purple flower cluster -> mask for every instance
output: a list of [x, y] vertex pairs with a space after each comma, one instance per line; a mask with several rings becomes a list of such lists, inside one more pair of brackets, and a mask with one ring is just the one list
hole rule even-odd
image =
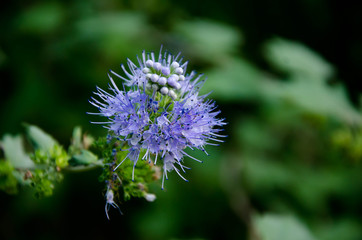
[[[121, 64], [125, 77], [111, 71], [111, 73], [124, 81], [123, 90], [119, 89], [109, 74], [111, 94], [97, 87], [96, 95], [101, 99], [92, 98], [91, 103], [99, 109], [99, 113], [94, 113], [108, 118], [109, 122], [102, 122], [98, 124], [105, 124], [112, 136], [116, 137], [125, 143], [127, 155], [114, 170], [118, 168], [126, 159], [130, 159], [135, 167], [139, 160], [153, 161], [156, 166], [161, 161], [163, 172], [162, 189], [167, 172], [174, 170], [183, 179], [187, 181], [180, 172], [189, 169], [182, 164], [185, 156], [197, 161], [202, 162], [185, 152], [185, 148], [200, 149], [207, 154], [204, 148], [205, 145], [218, 145], [210, 141], [222, 142], [218, 137], [226, 137], [218, 133], [223, 130], [217, 127], [225, 125], [224, 120], [216, 117], [221, 112], [216, 110], [215, 103], [211, 100], [206, 100], [207, 95], [199, 96], [199, 90], [205, 80], [201, 80], [202, 75], [197, 75], [194, 71], [186, 75], [187, 63], [179, 59], [180, 55], [174, 56], [166, 52], [162, 54], [162, 48], [157, 59], [155, 59], [154, 53], [147, 54], [143, 51], [142, 58], [137, 58], [139, 66], [128, 60], [129, 71]], [[134, 180], [134, 167], [132, 177]]]

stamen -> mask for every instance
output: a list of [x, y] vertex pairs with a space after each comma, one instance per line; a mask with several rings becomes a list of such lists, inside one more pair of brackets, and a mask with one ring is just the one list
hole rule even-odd
[[157, 151], [155, 158], [154, 165], [156, 165], [157, 161], [158, 153]]
[[184, 181], [188, 182], [188, 180], [183, 177], [179, 172], [175, 166], [174, 169], [177, 173]]
[[113, 169], [113, 172], [115, 172], [118, 167], [127, 159], [130, 153], [128, 154], [127, 155], [121, 162], [122, 163], [120, 163], [116, 166], [117, 167]]
[[164, 190], [164, 184], [165, 174], [165, 170], [164, 170], [162, 178], [162, 185], [161, 189]]
[[202, 163], [204, 162], [200, 160], [195, 158], [195, 157], [190, 156], [190, 155], [183, 151], [182, 152], [183, 154], [194, 160], [198, 162]]

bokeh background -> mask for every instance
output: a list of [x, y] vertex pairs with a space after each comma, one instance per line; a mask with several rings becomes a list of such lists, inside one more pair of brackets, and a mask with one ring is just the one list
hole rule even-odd
[[361, 107], [362, 29], [361, 4], [322, 0], [196, 1], [137, 0], [129, 1], [101, 0], [51, 1], [24, 1], [14, 0], [0, 6], [0, 110], [0, 135], [22, 133], [24, 122], [37, 125], [58, 139], [64, 146], [68, 146], [73, 127], [79, 125], [88, 133], [96, 137], [106, 135], [105, 129], [91, 124], [87, 111], [95, 111], [88, 101], [96, 85], [107, 89], [108, 81], [106, 73], [110, 69], [121, 73], [119, 64], [124, 63], [127, 57], [134, 61], [143, 50], [158, 51], [161, 44], [172, 53], [182, 52], [183, 56], [190, 61], [190, 68], [206, 74], [208, 79], [203, 88], [202, 93], [213, 91], [210, 97], [216, 100], [228, 124], [224, 132], [229, 136], [221, 146], [208, 148], [210, 158], [197, 151], [196, 156], [204, 160], [203, 164], [187, 160], [192, 168], [186, 175], [190, 182], [186, 184], [174, 173], [168, 182], [166, 191], [160, 191], [160, 183], [155, 183], [153, 187], [158, 199], [152, 203], [137, 199], [122, 204], [123, 217], [115, 210], [110, 213], [111, 221], [107, 220], [104, 211], [103, 183], [97, 181], [101, 169], [75, 174], [67, 173], [52, 197], [39, 200], [34, 199], [29, 189], [23, 189], [15, 197], [0, 192], [0, 239], [63, 239], [67, 238], [112, 239], [282, 239], [362, 240], [362, 148]]

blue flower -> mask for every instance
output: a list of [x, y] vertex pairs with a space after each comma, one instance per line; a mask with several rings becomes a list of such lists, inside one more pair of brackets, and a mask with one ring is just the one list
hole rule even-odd
[[138, 66], [130, 60], [127, 61], [128, 69], [121, 65], [124, 72], [124, 76], [118, 74], [113, 71], [109, 72], [123, 81], [121, 91], [117, 86], [110, 74], [108, 74], [111, 83], [109, 93], [99, 88], [94, 94], [98, 96], [99, 100], [92, 97], [90, 103], [99, 109], [99, 113], [92, 113], [109, 118], [107, 122], [96, 122], [100, 124], [104, 124], [110, 135], [124, 142], [125, 150], [129, 152], [124, 160], [123, 158], [114, 171], [127, 159], [133, 162], [133, 168], [132, 181], [134, 177], [134, 168], [139, 160], [144, 160], [162, 165], [163, 174], [162, 181], [162, 190], [164, 186], [164, 179], [168, 178], [167, 173], [174, 170], [181, 178], [187, 181], [181, 174], [187, 167], [183, 165], [185, 157], [201, 162], [185, 152], [186, 148], [203, 150], [207, 155], [204, 146], [209, 145], [218, 145], [212, 142], [224, 142], [218, 138], [226, 136], [219, 134], [222, 126], [226, 124], [223, 119], [217, 118], [219, 113], [213, 101], [207, 99], [207, 95], [199, 96], [199, 90], [206, 79], [202, 79], [203, 75], [193, 71], [186, 75], [188, 62], [184, 62], [179, 53], [176, 57], [167, 52], [163, 53], [162, 47], [156, 60], [154, 53], [147, 53], [143, 51], [141, 58], [137, 58]]

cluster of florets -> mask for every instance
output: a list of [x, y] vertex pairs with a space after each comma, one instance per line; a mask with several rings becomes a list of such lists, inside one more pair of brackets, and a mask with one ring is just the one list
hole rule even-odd
[[172, 99], [176, 99], [177, 97], [175, 90], [179, 90], [181, 88], [181, 84], [177, 81], [184, 81], [185, 79], [184, 73], [184, 69], [180, 66], [178, 62], [174, 61], [170, 65], [165, 63], [155, 62], [150, 59], [145, 62], [146, 67], [142, 68], [142, 72], [146, 74], [146, 79], [149, 80], [145, 87], [148, 89], [152, 89], [156, 91], [158, 90], [161, 94], [170, 96]]
[[[187, 181], [180, 172], [189, 169], [182, 164], [185, 156], [197, 161], [201, 161], [187, 154], [185, 148], [200, 149], [207, 154], [204, 148], [205, 145], [218, 145], [209, 141], [223, 142], [217, 138], [225, 136], [218, 134], [223, 130], [216, 128], [225, 125], [222, 119], [216, 118], [220, 111], [215, 111], [215, 102], [206, 99], [206, 95], [199, 97], [199, 89], [205, 80], [200, 80], [202, 76], [192, 72], [185, 76], [187, 62], [182, 63], [182, 59], [178, 59], [180, 54], [176, 56], [160, 51], [157, 62], [153, 53], [149, 54], [143, 52], [142, 58], [138, 58], [139, 67], [128, 59], [129, 72], [121, 65], [126, 77], [123, 77], [112, 71], [110, 72], [124, 81], [123, 90], [119, 89], [110, 75], [109, 76], [111, 83], [110, 88], [111, 94], [99, 88], [95, 94], [101, 98], [102, 102], [92, 98], [91, 103], [98, 108], [100, 112], [95, 114], [107, 117], [109, 121], [100, 123], [106, 125], [111, 135], [124, 142], [122, 151], [128, 151], [127, 156], [119, 162], [114, 171], [127, 159], [131, 160], [135, 166], [140, 159], [152, 162], [156, 165], [161, 161], [163, 172], [162, 189], [167, 172], [174, 170], [180, 177]], [[132, 177], [134, 179], [134, 167]], [[131, 88], [126, 90], [126, 86]]]

